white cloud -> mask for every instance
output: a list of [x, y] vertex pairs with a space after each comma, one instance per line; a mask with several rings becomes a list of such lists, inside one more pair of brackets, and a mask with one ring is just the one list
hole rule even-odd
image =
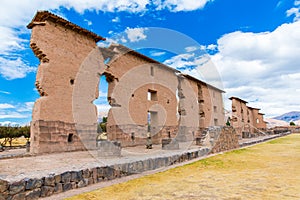
[[99, 90], [99, 96], [97, 97], [101, 98], [100, 97], [104, 98], [105, 97], [106, 99], [107, 95], [107, 92], [102, 92], [104, 91]]
[[27, 114], [23, 114], [16, 112], [1, 112], [0, 110], [0, 119], [9, 119], [13, 118], [16, 119], [27, 118], [31, 115]]
[[194, 66], [195, 64], [193, 60], [194, 58], [194, 54], [192, 53], [184, 53], [186, 54], [181, 54], [171, 57], [171, 58], [164, 61], [164, 64], [174, 68], [177, 69], [184, 68], [190, 66]]
[[5, 104], [0, 104], [0, 109], [5, 109], [16, 108], [14, 106], [10, 104], [4, 103]]
[[198, 47], [194, 46], [188, 46], [190, 47], [186, 47], [185, 50], [185, 51], [189, 53], [190, 52], [192, 52], [198, 49]]
[[286, 13], [288, 17], [290, 16], [294, 16], [294, 21], [296, 21], [300, 20], [300, 1], [298, 0], [297, 0], [294, 2], [294, 6], [296, 6], [286, 11]]
[[10, 92], [6, 91], [1, 91], [0, 89], [0, 93], [10, 95], [8, 94], [12, 94]]
[[34, 102], [27, 102], [23, 103], [17, 106], [20, 107], [16, 110], [19, 112], [31, 112], [33, 108]]
[[[17, 57], [21, 57], [20, 50], [27, 49], [28, 41], [23, 40], [20, 35], [24, 33], [28, 34], [30, 31], [25, 28], [32, 18], [37, 10], [49, 10], [61, 16], [60, 8], [72, 9], [81, 14], [87, 11], [91, 11], [118, 12], [123, 11], [133, 13], [140, 13], [147, 12], [147, 6], [152, 6], [156, 9], [167, 9], [173, 12], [182, 11], [189, 11], [203, 8], [209, 0], [190, 1], [186, 0], [164, 0], [162, 1], [158, 0], [154, 1], [150, 0], [140, 0], [136, 1], [126, 0], [101, 0], [103, 1], [93, 0], [88, 1], [82, 0], [53, 0], [49, 1], [31, 0], [2, 0], [0, 10], [0, 30], [1, 34], [0, 43], [0, 58], [4, 59], [2, 55], [17, 55]], [[31, 67], [25, 65], [23, 59], [15, 59], [12, 63], [17, 61], [23, 63], [18, 69], [22, 71], [15, 76], [12, 75], [13, 68], [11, 71], [2, 67], [2, 76], [9, 79], [22, 78], [26, 76], [26, 74], [32, 71]], [[145, 38], [145, 35], [137, 29], [135, 33], [134, 29], [129, 36], [130, 41], [138, 41]], [[121, 20], [117, 17], [112, 20], [112, 22], [118, 22]], [[92, 21], [85, 20], [88, 26], [92, 25]], [[11, 59], [6, 58], [6, 64]]]
[[137, 42], [143, 40], [144, 40], [148, 37], [145, 35], [145, 31], [147, 31], [147, 28], [131, 28], [127, 27], [125, 31], [126, 35], [127, 33], [127, 38], [128, 38], [130, 42]]
[[19, 125], [19, 123], [10, 121], [2, 121], [4, 122], [0, 122], [0, 126], [9, 126], [7, 125], [14, 126]]
[[113, 22], [115, 23], [120, 22], [120, 18], [118, 17], [114, 17], [116, 18], [112, 19], [112, 23]]
[[86, 25], [91, 26], [92, 25], [92, 21], [85, 19], [83, 20], [88, 24]]
[[21, 58], [18, 58], [14, 60], [8, 59], [4, 57], [0, 57], [0, 75], [5, 78], [9, 80], [15, 79], [18, 78], [24, 78], [28, 73], [33, 72], [36, 70], [36, 69], [37, 68], [28, 66]]
[[[268, 116], [275, 116], [288, 111], [299, 110], [300, 106], [298, 99], [300, 99], [300, 93], [295, 91], [300, 90], [300, 21], [282, 25], [272, 32], [255, 33], [247, 32], [234, 32], [225, 35], [218, 40], [218, 50], [220, 51], [211, 57], [221, 75], [226, 92], [226, 98], [232, 96], [237, 96], [249, 102], [254, 101], [250, 105], [261, 108]], [[227, 101], [227, 109], [231, 104]]]
[[184, 11], [191, 11], [201, 9], [209, 2], [213, 0], [155, 0], [154, 3], [157, 7], [157, 9], [167, 9], [173, 12]]
[[166, 52], [161, 52], [153, 51], [155, 52], [150, 52], [151, 54], [151, 56], [158, 57], [166, 54]]

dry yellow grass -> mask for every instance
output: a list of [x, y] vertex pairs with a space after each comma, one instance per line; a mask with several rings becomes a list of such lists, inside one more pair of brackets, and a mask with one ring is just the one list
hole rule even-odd
[[88, 200], [99, 199], [112, 200], [110, 199], [131, 200], [139, 199], [137, 200], [186, 199], [270, 199], [300, 199], [300, 134], [295, 134], [247, 148], [233, 151], [212, 157], [180, 167], [163, 172], [147, 176], [87, 193], [85, 193], [69, 198], [71, 200], [87, 199]]
[[[16, 146], [25, 145], [27, 141], [27, 139], [23, 137], [19, 137], [21, 138], [17, 138], [13, 139], [12, 144], [12, 146]], [[5, 139], [0, 139], [0, 143], [2, 143], [4, 140]], [[9, 146], [9, 143], [7, 142], [6, 146]]]

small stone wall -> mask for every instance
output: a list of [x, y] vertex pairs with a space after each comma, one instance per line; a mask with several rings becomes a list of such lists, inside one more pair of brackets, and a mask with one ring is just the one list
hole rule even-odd
[[0, 200], [21, 199], [19, 200], [28, 199], [37, 199], [40, 197], [46, 197], [58, 193], [64, 192], [72, 189], [81, 188], [92, 184], [114, 179], [134, 174], [169, 166], [174, 164], [183, 162], [207, 155], [209, 152], [209, 148], [202, 148], [202, 149], [185, 152], [180, 155], [173, 155], [162, 157], [151, 158], [132, 162], [100, 167], [96, 167], [91, 169], [86, 169], [78, 171], [68, 171], [61, 174], [55, 174], [39, 179], [30, 179], [26, 178], [17, 182], [10, 183], [4, 180], [0, 180]]
[[229, 150], [239, 148], [238, 136], [234, 128], [232, 127], [227, 127], [225, 126], [220, 129], [216, 129], [213, 131], [209, 131], [214, 133], [212, 151], [211, 149], [211, 153], [215, 153]]

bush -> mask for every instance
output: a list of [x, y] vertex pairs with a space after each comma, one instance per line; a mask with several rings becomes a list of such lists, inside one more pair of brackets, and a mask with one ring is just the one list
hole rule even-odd
[[292, 120], [292, 122], [290, 122], [290, 126], [295, 126], [295, 124]]

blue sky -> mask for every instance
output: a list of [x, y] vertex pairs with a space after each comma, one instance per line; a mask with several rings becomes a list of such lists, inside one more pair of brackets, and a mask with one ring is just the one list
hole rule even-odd
[[[37, 10], [48, 10], [106, 38], [107, 42], [100, 42], [98, 46], [107, 46], [111, 42], [118, 42], [137, 50], [157, 60], [222, 88], [226, 91], [224, 98], [225, 107], [230, 110], [230, 101], [226, 99], [231, 96], [237, 96], [248, 101], [250, 106], [261, 108], [268, 118], [290, 111], [300, 110], [300, 85], [300, 0], [270, 0], [266, 1], [252, 0], [160, 0], [139, 0], [135, 1], [125, 0], [114, 1], [110, 0], [93, 0], [89, 1], [81, 0], [54, 0], [50, 1], [34, 0], [2, 0], [0, 10], [0, 124], [10, 123], [25, 124], [30, 122], [33, 102], [39, 97], [34, 85], [37, 66], [39, 62], [35, 57], [29, 47], [30, 31], [26, 29], [26, 25], [30, 22]], [[105, 97], [107, 84], [101, 78], [101, 90], [99, 98], [96, 102], [100, 114], [108, 109]]]

